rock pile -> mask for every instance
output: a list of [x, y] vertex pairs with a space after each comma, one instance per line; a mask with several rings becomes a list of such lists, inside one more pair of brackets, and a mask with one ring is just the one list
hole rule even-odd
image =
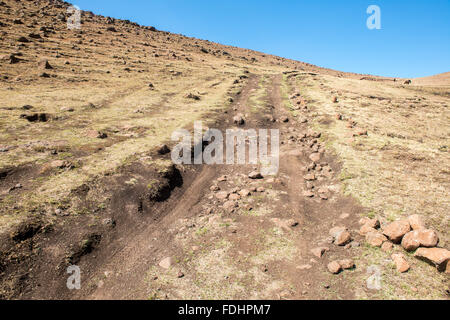
[[[366, 237], [366, 242], [370, 245], [376, 247], [380, 247], [386, 252], [391, 250], [394, 244], [398, 244], [405, 250], [410, 252], [415, 251], [414, 256], [431, 264], [437, 267], [438, 271], [450, 273], [450, 268], [449, 264], [450, 258], [450, 251], [444, 248], [436, 248], [439, 242], [439, 238], [437, 232], [427, 228], [422, 217], [418, 215], [412, 215], [405, 219], [395, 221], [386, 225], [380, 231], [380, 223], [378, 219], [374, 219], [364, 218], [360, 220], [361, 227], [360, 234]], [[393, 254], [391, 257], [400, 273], [408, 271], [410, 267], [403, 254]]]

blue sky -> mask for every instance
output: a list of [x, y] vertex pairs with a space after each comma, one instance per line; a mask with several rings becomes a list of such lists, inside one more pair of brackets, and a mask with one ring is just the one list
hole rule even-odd
[[[69, 0], [74, 4], [85, 10], [104, 15], [133, 21], [162, 30], [234, 46], [251, 49], [338, 70], [386, 76], [409, 78], [426, 76], [450, 71], [450, 0], [374, 0], [370, 1], [356, 0], [231, 0], [224, 1], [205, 0]], [[381, 8], [381, 30], [369, 30], [365, 24], [369, 16], [366, 12], [368, 6], [374, 4]]]

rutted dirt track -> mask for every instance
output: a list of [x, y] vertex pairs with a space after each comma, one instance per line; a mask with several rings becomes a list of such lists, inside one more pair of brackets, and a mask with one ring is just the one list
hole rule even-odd
[[[279, 128], [282, 142], [287, 142], [290, 136], [303, 137], [305, 132], [304, 140], [282, 144], [279, 175], [253, 181], [247, 175], [258, 167], [252, 166], [202, 166], [191, 173], [192, 179], [176, 190], [165, 203], [154, 208], [148, 213], [158, 218], [142, 226], [138, 225], [127, 234], [116, 240], [121, 246], [107, 251], [108, 255], [94, 252], [79, 264], [84, 275], [82, 289], [72, 296], [66, 294], [67, 298], [111, 299], [182, 298], [224, 298], [229, 299], [258, 298], [271, 299], [352, 298], [355, 294], [347, 289], [343, 280], [332, 280], [326, 269], [327, 263], [333, 258], [338, 259], [351, 258], [357, 248], [345, 249], [331, 243], [328, 231], [337, 224], [350, 226], [356, 222], [361, 209], [349, 198], [344, 198], [333, 190], [337, 190], [333, 177], [339, 166], [321, 149], [322, 160], [316, 164], [332, 172], [322, 176], [318, 171], [319, 180], [314, 188], [326, 187], [328, 191], [324, 201], [317, 195], [311, 199], [303, 194], [308, 190], [304, 177], [312, 161], [308, 158], [313, 152], [309, 145], [316, 139], [306, 137], [311, 135], [307, 124], [296, 126], [294, 117], [285, 123], [278, 119], [289, 115], [283, 105], [280, 89], [282, 75], [272, 75], [267, 88], [266, 110], [255, 114], [248, 109], [248, 100], [257, 88], [260, 77], [252, 77], [232, 107], [234, 114], [243, 113], [246, 117], [246, 123], [242, 128]], [[322, 259], [314, 256], [310, 250], [317, 247], [329, 247], [328, 251]], [[171, 260], [168, 270], [158, 264], [166, 258]], [[269, 122], [261, 115], [272, 115], [276, 122]], [[68, 292], [63, 287], [56, 297]]]

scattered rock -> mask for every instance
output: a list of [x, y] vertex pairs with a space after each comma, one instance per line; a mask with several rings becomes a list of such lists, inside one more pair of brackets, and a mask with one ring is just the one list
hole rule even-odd
[[378, 229], [380, 227], [380, 223], [378, 219], [374, 218], [372, 219], [367, 217], [363, 217], [365, 218], [360, 219], [359, 223], [364, 226], [368, 226], [374, 229]]
[[157, 154], [164, 155], [170, 153], [170, 151], [169, 147], [165, 144], [164, 144], [160, 146], [159, 145], [157, 152], [159, 153]]
[[407, 272], [410, 268], [410, 266], [406, 260], [403, 254], [392, 254], [392, 256], [391, 257], [395, 264], [398, 272], [402, 273]]
[[381, 247], [383, 243], [384, 242], [388, 240], [383, 234], [375, 230], [366, 234], [366, 242], [370, 245], [376, 247]]
[[446, 249], [442, 248], [420, 248], [415, 252], [414, 256], [419, 259], [427, 262], [436, 266], [438, 270], [442, 272], [448, 270], [448, 266], [450, 258], [450, 251]]
[[390, 252], [393, 248], [393, 244], [391, 242], [387, 241], [386, 241], [382, 243], [381, 249], [385, 252]]
[[230, 195], [229, 196], [229, 200], [235, 200], [233, 201], [240, 200], [241, 196], [239, 194], [233, 193]]
[[338, 261], [333, 261], [329, 263], [327, 267], [330, 273], [335, 274], [337, 274], [342, 271], [342, 268]]
[[262, 179], [263, 177], [261, 173], [256, 171], [254, 171], [250, 173], [248, 177], [251, 179], [255, 179], [254, 180], [258, 179]]
[[340, 260], [337, 262], [341, 265], [342, 269], [346, 270], [349, 269], [353, 269], [355, 266], [355, 264], [353, 260], [349, 259], [342, 259], [344, 260]]
[[19, 37], [17, 41], [21, 43], [28, 43], [31, 41], [26, 38], [27, 37], [22, 36], [20, 37]]
[[216, 198], [220, 200], [223, 200], [228, 199], [229, 195], [229, 193], [225, 191], [221, 191], [223, 192], [219, 192], [216, 194]]
[[369, 225], [363, 225], [360, 229], [359, 234], [360, 232], [360, 235], [364, 236], [371, 232], [376, 232], [378, 231]]
[[289, 122], [289, 118], [286, 116], [282, 116], [280, 119], [281, 122], [285, 123]]
[[170, 257], [168, 257], [164, 259], [159, 263], [159, 266], [165, 269], [169, 269], [172, 266], [173, 262], [172, 258]]
[[216, 185], [214, 185], [210, 187], [210, 190], [214, 192], [220, 191], [220, 187]]
[[47, 59], [41, 59], [40, 61], [39, 59], [38, 65], [40, 69], [45, 69], [50, 70], [48, 69], [53, 69], [53, 67], [52, 67]]
[[108, 137], [107, 134], [99, 131], [94, 130], [90, 130], [89, 132], [88, 130], [87, 136], [91, 138], [106, 139]]
[[50, 167], [56, 169], [61, 169], [72, 168], [73, 166], [69, 161], [59, 160], [55, 160], [50, 163]]
[[422, 216], [415, 214], [417, 215], [412, 215], [407, 218], [408, 222], [409, 222], [412, 229], [415, 230], [426, 229], [426, 227], [424, 219]]
[[329, 248], [325, 247], [317, 247], [319, 248], [315, 248], [311, 250], [311, 253], [318, 258], [322, 258], [323, 254], [328, 251], [329, 251]]
[[245, 120], [242, 114], [237, 114], [239, 115], [236, 115], [233, 119], [234, 124], [239, 125], [243, 125], [245, 124]]
[[308, 181], [312, 181], [316, 180], [316, 177], [314, 173], [308, 173], [310, 174], [306, 174], [304, 177], [305, 180]]
[[312, 161], [316, 163], [320, 161], [321, 157], [321, 154], [319, 153], [314, 153], [310, 155], [309, 158]]
[[185, 98], [195, 100], [197, 101], [200, 100], [200, 96], [190, 93], [186, 95], [185, 94]]
[[246, 189], [242, 189], [239, 193], [239, 195], [243, 197], [247, 197], [251, 195], [251, 192], [250, 191]]
[[237, 202], [233, 201], [230, 200], [230, 201], [225, 202], [223, 206], [223, 208], [227, 211], [231, 212], [232, 211], [239, 206]]
[[4, 61], [8, 62], [10, 64], [15, 64], [23, 60], [19, 58], [14, 54], [9, 54], [1, 57], [1, 60]]
[[344, 246], [349, 243], [350, 243], [352, 239], [350, 233], [348, 232], [346, 227], [345, 227], [339, 226], [341, 227], [335, 227], [331, 229], [329, 233], [333, 237], [334, 241], [335, 244], [339, 246]]
[[314, 193], [311, 191], [308, 190], [304, 192], [303, 195], [305, 197], [311, 198], [314, 197]]
[[393, 222], [386, 226], [383, 231], [383, 234], [387, 236], [392, 242], [396, 243], [400, 243], [404, 235], [408, 233], [411, 229], [409, 222], [405, 220], [400, 220]]

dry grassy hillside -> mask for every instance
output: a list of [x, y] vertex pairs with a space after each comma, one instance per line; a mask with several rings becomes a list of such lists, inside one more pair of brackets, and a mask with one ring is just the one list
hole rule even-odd
[[[416, 213], [425, 216], [428, 226], [439, 234], [439, 247], [449, 248], [449, 86], [448, 74], [413, 80], [411, 85], [392, 79], [340, 72], [257, 52], [190, 38], [83, 11], [81, 30], [67, 29], [67, 3], [49, 0], [33, 1], [2, 0], [0, 6], [0, 298], [243, 298], [247, 289], [256, 298], [443, 298], [448, 296], [448, 275], [407, 254], [411, 269], [407, 274], [395, 272], [390, 253], [368, 245], [359, 233], [358, 220], [363, 217], [378, 218], [383, 226]], [[238, 112], [245, 117], [247, 126], [280, 128], [286, 160], [279, 176], [254, 187], [263, 191], [244, 201], [240, 194], [231, 215], [216, 199], [218, 188], [246, 187], [247, 167], [237, 169], [174, 167], [160, 145], [169, 144], [173, 130], [191, 127], [195, 119], [220, 128], [234, 126], [232, 117]], [[328, 229], [345, 222], [353, 237], [354, 247], [331, 249], [327, 259], [344, 255], [357, 261], [355, 271], [334, 276], [318, 258], [312, 263], [307, 253], [316, 245], [329, 246]], [[79, 293], [68, 292], [65, 286], [65, 267], [70, 264], [80, 264], [89, 280]], [[385, 287], [379, 292], [365, 288], [366, 268], [375, 263], [383, 269]], [[312, 184], [303, 180], [305, 171], [333, 172], [317, 179], [312, 196], [302, 196]], [[172, 268], [165, 275], [158, 263], [169, 251], [176, 252]], [[326, 155], [327, 162], [308, 168], [311, 150]], [[210, 185], [224, 175], [235, 177], [225, 186]], [[335, 197], [325, 197], [316, 192], [325, 183]], [[234, 239], [231, 234], [248, 229], [247, 241]], [[298, 229], [286, 228], [289, 219], [300, 220]], [[191, 193], [200, 193], [199, 198], [188, 198]], [[311, 212], [322, 219], [317, 222]], [[311, 129], [321, 133], [312, 136]]]

